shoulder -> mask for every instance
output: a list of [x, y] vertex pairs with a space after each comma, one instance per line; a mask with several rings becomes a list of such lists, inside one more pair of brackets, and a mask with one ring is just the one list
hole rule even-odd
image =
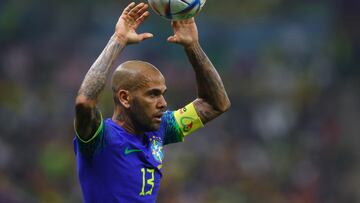
[[174, 116], [174, 111], [165, 111], [161, 119], [161, 123], [160, 127], [161, 125], [160, 130], [163, 127], [169, 127], [167, 126], [172, 125], [176, 124], [176, 120]]
[[161, 123], [159, 131], [160, 134], [168, 133], [166, 132], [170, 131], [178, 131], [179, 127], [176, 120], [174, 113], [174, 111], [165, 111], [161, 119]]
[[174, 111], [165, 111], [163, 115], [161, 125], [159, 131], [160, 135], [164, 142], [164, 145], [177, 142], [183, 141], [183, 137], [180, 129], [175, 116]]
[[121, 144], [125, 141], [124, 137], [124, 133], [125, 133], [124, 129], [122, 128], [114, 122], [113, 122], [111, 118], [106, 118], [108, 119], [104, 120], [104, 135], [106, 142], [106, 144], [111, 144], [109, 145], [116, 144]]

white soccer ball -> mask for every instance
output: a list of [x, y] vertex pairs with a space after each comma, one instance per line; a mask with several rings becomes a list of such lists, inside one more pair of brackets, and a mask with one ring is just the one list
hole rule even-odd
[[154, 11], [154, 12], [163, 17], [172, 20], [182, 20], [190, 18], [198, 14], [204, 5], [206, 1], [207, 0], [148, 0], [150, 6]]

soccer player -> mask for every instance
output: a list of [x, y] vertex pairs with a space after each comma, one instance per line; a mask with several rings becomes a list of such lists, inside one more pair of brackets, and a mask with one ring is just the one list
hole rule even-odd
[[128, 61], [117, 67], [112, 76], [112, 87], [115, 106], [112, 118], [104, 119], [97, 107], [99, 96], [103, 90], [113, 63], [124, 48], [128, 45], [141, 42], [153, 36], [149, 33], [137, 34], [136, 29], [149, 15], [147, 4], [141, 3], [137, 4], [131, 3], [124, 10], [119, 18], [115, 28], [115, 32], [102, 52], [86, 74], [75, 101], [75, 128], [76, 136], [74, 143], [79, 178], [85, 203], [111, 203], [118, 202], [122, 203], [155, 202], [162, 174], [163, 146], [169, 144], [183, 141], [184, 137], [224, 112], [231, 106], [220, 77], [210, 61], [199, 45], [197, 28], [193, 18], [188, 20], [172, 22], [174, 34], [168, 38], [168, 42], [175, 43], [182, 45], [195, 71], [198, 91], [198, 97], [191, 103], [176, 111], [166, 111], [167, 104], [164, 97], [166, 89], [165, 80], [160, 71], [149, 63], [141, 61]]

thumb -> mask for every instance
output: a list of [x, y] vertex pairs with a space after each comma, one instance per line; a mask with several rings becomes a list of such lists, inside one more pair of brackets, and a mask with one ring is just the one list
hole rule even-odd
[[145, 40], [153, 37], [153, 34], [149, 33], [143, 33], [138, 35], [140, 36], [141, 40]]
[[171, 36], [167, 38], [167, 41], [171, 43], [177, 43], [177, 39], [175, 35], [173, 36]]

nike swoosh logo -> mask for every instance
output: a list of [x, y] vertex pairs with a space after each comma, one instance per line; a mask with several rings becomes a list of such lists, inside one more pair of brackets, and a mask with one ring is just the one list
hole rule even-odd
[[137, 152], [141, 152], [143, 150], [137, 149], [130, 149], [127, 147], [124, 152], [125, 155], [127, 155], [131, 153]]

